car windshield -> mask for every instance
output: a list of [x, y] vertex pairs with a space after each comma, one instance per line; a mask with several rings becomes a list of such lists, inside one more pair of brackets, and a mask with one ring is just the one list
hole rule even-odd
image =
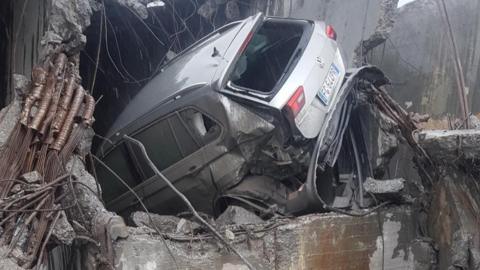
[[290, 21], [271, 20], [267, 20], [254, 35], [237, 62], [233, 71], [230, 75], [229, 80], [237, 86], [266, 93], [272, 92], [282, 76], [287, 69], [289, 63], [300, 41], [304, 31], [304, 24]]

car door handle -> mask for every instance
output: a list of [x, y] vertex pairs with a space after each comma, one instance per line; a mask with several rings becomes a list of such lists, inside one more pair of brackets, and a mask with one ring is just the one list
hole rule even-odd
[[192, 172], [196, 170], [198, 168], [196, 167], [198, 166], [195, 165], [191, 166], [188, 170], [188, 172]]

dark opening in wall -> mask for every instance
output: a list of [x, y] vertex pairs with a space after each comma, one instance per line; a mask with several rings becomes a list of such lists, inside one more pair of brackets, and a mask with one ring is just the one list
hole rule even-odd
[[11, 1], [0, 1], [0, 109], [7, 105], [8, 99], [8, 94], [9, 92], [8, 87], [8, 83], [10, 71], [10, 58], [9, 56], [11, 40], [11, 33], [12, 29], [11, 25], [12, 19], [11, 17], [12, 11]]

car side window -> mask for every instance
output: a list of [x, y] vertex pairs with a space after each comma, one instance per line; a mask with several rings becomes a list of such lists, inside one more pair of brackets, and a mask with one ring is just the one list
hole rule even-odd
[[[131, 187], [134, 187], [138, 184], [139, 176], [131, 159], [128, 153], [128, 150], [125, 143], [118, 145], [103, 158], [103, 162], [110, 168]], [[110, 201], [120, 194], [122, 194], [128, 190], [114, 175], [103, 166], [97, 166], [96, 171], [98, 179], [104, 179], [107, 181], [102, 181], [103, 195], [106, 201]]]
[[[151, 160], [157, 167], [161, 171], [167, 168], [198, 150], [203, 146], [215, 140], [220, 134], [220, 127], [214, 120], [202, 113], [192, 108], [188, 108], [180, 111], [177, 111], [162, 119], [152, 124], [133, 136], [143, 143]], [[145, 180], [155, 175], [149, 166], [144, 161], [139, 149], [132, 149], [136, 157], [139, 161], [138, 166], [143, 179]]]

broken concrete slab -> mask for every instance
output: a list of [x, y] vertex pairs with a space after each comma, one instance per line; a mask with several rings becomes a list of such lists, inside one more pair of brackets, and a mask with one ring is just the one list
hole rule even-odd
[[478, 159], [480, 147], [480, 130], [476, 129], [472, 129], [470, 130], [425, 130], [417, 132], [415, 135], [417, 142], [430, 154], [431, 158], [437, 161], [451, 162], [460, 158], [469, 159]]
[[[278, 220], [274, 226], [258, 226], [252, 229], [248, 238], [243, 233], [235, 232], [234, 246], [260, 269], [330, 269], [365, 269], [369, 267], [379, 267], [383, 265], [385, 269], [413, 269], [417, 261], [430, 260], [422, 253], [414, 254], [415, 224], [413, 212], [408, 206], [386, 208], [378, 212], [362, 217], [354, 217], [332, 213], [309, 215], [290, 220]], [[114, 244], [115, 254], [115, 267], [120, 270], [131, 269], [176, 269], [175, 263], [167, 248], [171, 250], [179, 269], [226, 269], [233, 267], [245, 267], [236, 256], [228, 254], [208, 236], [191, 238], [187, 236], [163, 241], [157, 236], [153, 237], [138, 228], [130, 228], [130, 237]]]
[[405, 179], [401, 178], [382, 180], [377, 180], [370, 177], [367, 177], [366, 181], [363, 184], [365, 191], [370, 193], [377, 194], [393, 194], [398, 193], [403, 190], [405, 181]]

